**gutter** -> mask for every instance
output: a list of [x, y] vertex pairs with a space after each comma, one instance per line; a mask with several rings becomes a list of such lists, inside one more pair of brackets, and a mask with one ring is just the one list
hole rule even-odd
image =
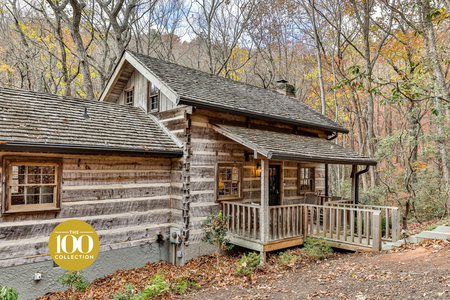
[[321, 163], [342, 164], [359, 165], [363, 164], [372, 165], [377, 165], [376, 161], [368, 159], [349, 160], [343, 159], [323, 158], [319, 157], [315, 158], [310, 156], [297, 154], [293, 155], [285, 154], [283, 153], [269, 152], [267, 156], [268, 159], [291, 160], [295, 160], [313, 162]]
[[328, 131], [334, 131], [344, 133], [349, 133], [349, 129], [332, 126], [321, 126], [314, 123], [307, 122], [283, 117], [273, 116], [266, 114], [256, 112], [252, 112], [248, 110], [244, 109], [233, 108], [223, 105], [209, 103], [205, 101], [190, 99], [183, 97], [177, 98], [177, 105], [183, 104], [211, 110], [215, 111], [235, 114], [244, 116], [252, 118], [260, 119], [269, 121], [282, 122], [288, 124], [294, 125], [298, 125], [303, 127], [310, 128], [320, 129]]
[[74, 153], [96, 154], [121, 155], [147, 155], [173, 157], [182, 157], [184, 151], [180, 150], [146, 149], [137, 148], [109, 147], [90, 145], [73, 145], [49, 143], [36, 143], [20, 142], [0, 141], [0, 150], [17, 151], [55, 152]]
[[365, 166], [367, 167], [363, 170], [356, 173], [355, 178], [355, 205], [359, 203], [359, 176], [367, 172], [368, 172], [370, 166], [368, 165]]

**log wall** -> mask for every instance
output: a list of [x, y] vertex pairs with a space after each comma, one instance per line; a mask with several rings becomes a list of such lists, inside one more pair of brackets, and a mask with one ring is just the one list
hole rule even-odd
[[0, 216], [0, 268], [27, 263], [49, 260], [47, 244], [49, 235], [56, 226], [67, 219], [76, 218], [91, 224], [100, 236], [101, 251], [105, 251], [153, 242], [159, 232], [168, 233], [172, 215], [171, 200], [177, 200], [177, 190], [172, 191], [172, 180], [178, 173], [172, 171], [172, 165], [177, 163], [170, 158], [137, 156], [133, 157], [117, 156], [44, 154], [21, 153], [17, 152], [11, 153], [1, 152], [0, 158], [6, 155], [40, 156], [59, 157], [63, 159], [61, 206], [60, 212], [47, 213], [43, 212], [36, 213], [4, 214]]

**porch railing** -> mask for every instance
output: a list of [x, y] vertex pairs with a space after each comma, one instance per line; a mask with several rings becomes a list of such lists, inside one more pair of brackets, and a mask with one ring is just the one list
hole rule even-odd
[[253, 240], [259, 241], [261, 240], [260, 223], [260, 205], [255, 205], [242, 203], [230, 202], [222, 202], [223, 208], [224, 216], [230, 215], [231, 217], [228, 221], [228, 232], [233, 234]]
[[269, 207], [269, 241], [281, 240], [288, 238], [303, 236], [303, 230], [302, 223], [304, 204], [296, 204], [298, 205], [293, 205], [273, 206]]
[[400, 238], [400, 220], [399, 211], [398, 207], [387, 206], [383, 206], [363, 205], [357, 204], [341, 203], [334, 201], [330, 202], [326, 202], [325, 205], [328, 206], [361, 209], [376, 210], [381, 212], [382, 224], [382, 240], [386, 241], [397, 242]]
[[304, 228], [307, 230], [305, 235], [318, 238], [323, 238], [330, 241], [349, 244], [366, 248], [371, 248], [375, 251], [381, 251], [381, 213], [377, 210], [373, 210], [357, 208], [333, 206], [321, 206], [304, 204]]
[[[360, 207], [348, 207], [344, 204], [328, 205], [296, 204], [269, 207], [268, 233], [269, 242], [280, 241], [286, 239], [298, 237], [315, 237], [365, 248], [371, 248], [375, 251], [381, 250], [382, 227], [381, 210], [377, 209], [368, 209]], [[231, 216], [228, 222], [228, 230], [230, 234], [258, 242], [262, 242], [261, 221], [261, 209], [259, 205], [231, 202], [222, 202], [225, 216]]]

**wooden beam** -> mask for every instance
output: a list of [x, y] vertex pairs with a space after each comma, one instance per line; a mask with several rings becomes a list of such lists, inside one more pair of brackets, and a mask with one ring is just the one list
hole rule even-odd
[[358, 171], [358, 166], [356, 165], [352, 165], [351, 182], [351, 199], [355, 199], [356, 192], [358, 188], [356, 185], [356, 174]]
[[260, 214], [261, 241], [264, 243], [268, 242], [269, 238], [269, 161], [265, 158], [261, 158], [261, 216]]

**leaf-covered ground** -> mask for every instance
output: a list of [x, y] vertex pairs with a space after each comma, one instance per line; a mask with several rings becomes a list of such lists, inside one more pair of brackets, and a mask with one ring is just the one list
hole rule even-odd
[[304, 299], [312, 298], [325, 299], [450, 299], [450, 279], [450, 241], [425, 241], [417, 245], [406, 245], [388, 252], [371, 254], [364, 253], [336, 252], [328, 259], [320, 261], [312, 261], [303, 256], [297, 248], [292, 251], [302, 258], [290, 268], [278, 269], [278, 257], [276, 253], [270, 254], [266, 265], [251, 277], [239, 277], [236, 273], [235, 263], [239, 260], [239, 254], [220, 256], [220, 267], [216, 269], [216, 260], [214, 256], [202, 256], [189, 261], [185, 266], [175, 266], [165, 262], [148, 264], [141, 268], [119, 271], [93, 281], [85, 292], [68, 292], [56, 293], [38, 298], [43, 300], [58, 299], [113, 299], [115, 294], [125, 291], [125, 284], [135, 284], [134, 292], [138, 292], [148, 285], [148, 281], [159, 271], [163, 269], [167, 283], [176, 285], [179, 278], [184, 278], [199, 285], [199, 287], [190, 287], [185, 295], [180, 295], [173, 291], [165, 294], [158, 299]]

